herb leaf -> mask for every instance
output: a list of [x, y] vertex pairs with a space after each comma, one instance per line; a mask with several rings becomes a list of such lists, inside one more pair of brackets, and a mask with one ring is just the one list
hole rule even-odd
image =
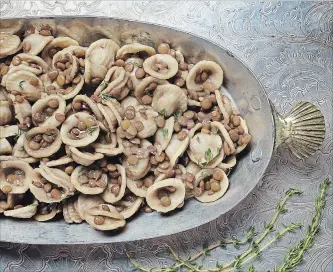
[[182, 112], [180, 111], [176, 111], [178, 112], [175, 112], [174, 116], [176, 121], [179, 119], [182, 114]]
[[104, 80], [103, 80], [101, 84], [101, 85], [103, 88], [103, 90], [106, 89], [109, 84], [109, 83]]
[[166, 116], [166, 109], [164, 109], [160, 111], [159, 110], [158, 114], [164, 116]]
[[168, 135], [168, 129], [164, 128], [161, 128], [162, 133], [164, 138], [167, 139]]
[[24, 84], [22, 83], [26, 81], [22, 80], [21, 80], [18, 85], [21, 90], [23, 90], [22, 84]]
[[198, 135], [196, 139], [198, 143], [201, 143], [201, 141]]
[[205, 159], [207, 163], [211, 161], [213, 159], [213, 155], [211, 150], [209, 147], [207, 151], [206, 149], [205, 155]]
[[94, 131], [96, 131], [98, 128], [98, 126], [92, 126], [87, 128], [87, 133], [90, 135], [92, 135]]
[[106, 100], [110, 99], [111, 98], [115, 98], [111, 95], [113, 94], [107, 93], [104, 93], [100, 94], [101, 99]]

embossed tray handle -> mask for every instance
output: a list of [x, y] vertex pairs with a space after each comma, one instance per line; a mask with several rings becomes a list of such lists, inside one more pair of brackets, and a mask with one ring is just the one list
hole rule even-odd
[[321, 146], [325, 137], [325, 120], [320, 110], [313, 104], [309, 102], [302, 102], [297, 103], [290, 113], [285, 116], [281, 116], [277, 111], [272, 103], [271, 104], [276, 127], [275, 143], [274, 150], [283, 143], [287, 144], [293, 154], [300, 158], [307, 158], [316, 152]]

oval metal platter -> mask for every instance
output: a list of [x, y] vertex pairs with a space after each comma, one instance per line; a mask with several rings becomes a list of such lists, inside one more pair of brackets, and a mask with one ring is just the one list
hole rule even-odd
[[[93, 41], [106, 36], [121, 44], [138, 42], [156, 47], [161, 42], [168, 42], [174, 47], [179, 47], [189, 63], [194, 63], [200, 60], [213, 60], [220, 64], [224, 71], [224, 81], [223, 86], [231, 95], [246, 121], [253, 140], [244, 152], [238, 156], [238, 162], [230, 175], [230, 186], [226, 194], [216, 202], [204, 204], [192, 199], [188, 200], [182, 209], [167, 215], [162, 215], [155, 212], [150, 214], [140, 213], [130, 219], [124, 228], [115, 232], [103, 232], [94, 230], [87, 224], [70, 225], [61, 220], [52, 221], [43, 223], [31, 220], [17, 220], [10, 218], [0, 217], [0, 241], [33, 244], [77, 244], [110, 243], [139, 240], [169, 235], [187, 230], [209, 222], [222, 215], [234, 207], [247, 196], [260, 180], [270, 160], [273, 151], [275, 130], [271, 107], [267, 96], [258, 80], [249, 69], [239, 59], [226, 49], [192, 34], [154, 24], [143, 23], [111, 18], [62, 18], [47, 18], [53, 21], [63, 33], [68, 29], [67, 34], [86, 46]], [[24, 18], [24, 23], [41, 18]]]

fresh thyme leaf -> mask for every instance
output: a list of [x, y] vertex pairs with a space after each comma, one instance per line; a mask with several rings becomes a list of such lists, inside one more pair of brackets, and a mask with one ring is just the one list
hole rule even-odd
[[[315, 205], [315, 214], [310, 225], [308, 226], [307, 230], [306, 237], [297, 244], [294, 248], [289, 249], [288, 253], [285, 257], [282, 265], [275, 271], [282, 272], [291, 272], [295, 270], [297, 265], [303, 262], [303, 256], [306, 251], [312, 247], [314, 239], [319, 231], [319, 226], [322, 214], [322, 211], [325, 206], [325, 202], [326, 192], [330, 184], [329, 180], [327, 178], [320, 186], [320, 195], [316, 198]], [[291, 232], [294, 230], [291, 226], [289, 231]]]
[[21, 146], [19, 149], [19, 151], [24, 151], [24, 149], [25, 151], [24, 146]]
[[128, 61], [127, 60], [126, 65], [128, 63], [132, 63], [133, 65], [139, 67], [137, 68], [142, 68], [143, 67], [142, 64], [140, 64], [136, 61], [132, 59]]
[[22, 83], [26, 81], [22, 80], [18, 82], [20, 83], [18, 85], [21, 90], [23, 90], [22, 84], [24, 84]]
[[164, 116], [166, 116], [166, 109], [164, 109], [160, 111], [159, 110], [158, 114]]
[[211, 129], [211, 133], [215, 135], [218, 133], [218, 129], [215, 127], [214, 127]]
[[174, 115], [176, 121], [179, 119], [182, 114], [182, 112], [180, 111], [176, 111]]
[[106, 100], [111, 99], [109, 98], [113, 98], [112, 94], [108, 93], [103, 93], [100, 95], [101, 99]]
[[[126, 254], [135, 269], [145, 272], [153, 271], [156, 272], [171, 272], [178, 271], [199, 272], [208, 271], [215, 272], [240, 270], [247, 263], [253, 259], [262, 256], [262, 251], [283, 237], [288, 233], [294, 232], [301, 227], [301, 223], [291, 223], [288, 225], [283, 225], [283, 229], [275, 234], [269, 241], [262, 245], [262, 241], [266, 238], [269, 233], [273, 232], [279, 216], [285, 212], [285, 202], [293, 196], [301, 194], [302, 192], [294, 189], [290, 189], [286, 193], [285, 197], [281, 200], [277, 206], [277, 209], [273, 217], [269, 223], [265, 225], [265, 231], [256, 240], [252, 242], [250, 247], [242, 253], [236, 256], [232, 262], [223, 265], [216, 262], [215, 268], [204, 268], [203, 265], [199, 265], [196, 261], [199, 257], [209, 255], [211, 251], [219, 247], [224, 248], [228, 245], [232, 244], [235, 246], [243, 245], [252, 241], [254, 236], [258, 236], [254, 228], [250, 227], [245, 237], [242, 241], [235, 237], [228, 240], [224, 240], [209, 246], [193, 256], [189, 256], [186, 260], [179, 257], [179, 256], [173, 249], [169, 247], [175, 262], [173, 265], [161, 269], [155, 268], [151, 269], [147, 269], [134, 262], [126, 251]], [[290, 249], [280, 269], [275, 268], [268, 271], [283, 272], [290, 272], [294, 271], [297, 265], [302, 262], [304, 253], [312, 246], [314, 237], [319, 231], [319, 222], [321, 218], [321, 213], [325, 205], [325, 200], [326, 192], [330, 184], [327, 179], [320, 187], [320, 194], [315, 203], [315, 215], [312, 221], [311, 225], [309, 225], [306, 238], [298, 243], [294, 248]], [[249, 272], [255, 272], [255, 267], [251, 265], [244, 271]], [[200, 159], [198, 159], [198, 163], [200, 166]]]
[[213, 156], [212, 152], [210, 148], [209, 147], [207, 151], [206, 149], [205, 155], [205, 159], [207, 163], [211, 161], [213, 157]]
[[168, 135], [168, 129], [164, 128], [161, 128], [162, 133], [164, 138], [167, 139]]
[[103, 88], [103, 90], [106, 89], [109, 84], [109, 83], [104, 80], [103, 80], [101, 84], [101, 85]]
[[201, 143], [201, 141], [198, 135], [196, 139], [198, 143]]
[[90, 135], [92, 135], [94, 131], [96, 131], [98, 128], [98, 126], [92, 126], [87, 128], [87, 133]]
[[24, 130], [23, 130], [19, 128], [18, 127], [18, 132], [16, 134], [14, 138], [16, 141], [24, 132]]
[[246, 271], [247, 272], [255, 272], [255, 267], [252, 265], [248, 267]]

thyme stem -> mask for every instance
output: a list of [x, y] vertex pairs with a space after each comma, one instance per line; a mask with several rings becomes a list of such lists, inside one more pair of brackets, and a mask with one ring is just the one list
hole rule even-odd
[[[244, 252], [236, 257], [233, 261], [226, 265], [216, 264], [216, 268], [204, 268], [195, 262], [197, 259], [204, 255], [208, 255], [213, 250], [219, 247], [224, 247], [229, 244], [233, 244], [236, 248], [240, 245], [242, 245], [252, 241], [252, 238], [256, 235], [253, 227], [249, 228], [246, 238], [242, 241], [235, 238], [218, 242], [213, 244], [202, 250], [185, 260], [178, 256], [178, 255], [170, 246], [169, 249], [176, 264], [170, 266], [158, 269], [159, 268], [147, 269], [134, 262], [126, 252], [126, 254], [134, 268], [143, 272], [176, 272], [185, 267], [187, 272], [228, 272], [238, 269], [242, 266], [261, 254], [261, 252], [283, 237], [289, 232], [293, 232], [302, 225], [299, 223], [291, 223], [278, 233], [265, 244], [263, 246], [259, 246], [269, 233], [274, 232], [274, 227], [280, 215], [286, 212], [285, 204], [292, 196], [301, 194], [301, 191], [294, 189], [289, 189], [286, 193], [285, 197], [278, 203], [276, 212], [268, 225], [265, 226], [265, 230], [259, 238], [252, 242], [252, 246]], [[279, 269], [273, 271], [282, 272], [291, 272], [295, 270], [296, 266], [302, 262], [304, 253], [312, 246], [314, 238], [319, 231], [320, 220], [325, 203], [326, 192], [330, 184], [327, 178], [320, 186], [320, 195], [316, 198], [315, 205], [315, 215], [312, 220], [312, 223], [308, 227], [306, 238], [298, 243], [295, 247], [290, 249], [283, 263]], [[246, 271], [253, 272], [255, 271], [253, 264]]]
[[295, 270], [297, 265], [303, 261], [303, 255], [308, 249], [312, 247], [314, 238], [315, 238], [319, 231], [319, 224], [322, 215], [322, 211], [325, 206], [325, 201], [326, 193], [330, 185], [328, 178], [320, 185], [320, 195], [316, 198], [315, 203], [315, 214], [310, 225], [308, 227], [305, 239], [301, 240], [297, 245], [289, 250], [288, 253], [284, 259], [284, 261], [280, 268], [277, 269], [278, 272], [290, 272]]

